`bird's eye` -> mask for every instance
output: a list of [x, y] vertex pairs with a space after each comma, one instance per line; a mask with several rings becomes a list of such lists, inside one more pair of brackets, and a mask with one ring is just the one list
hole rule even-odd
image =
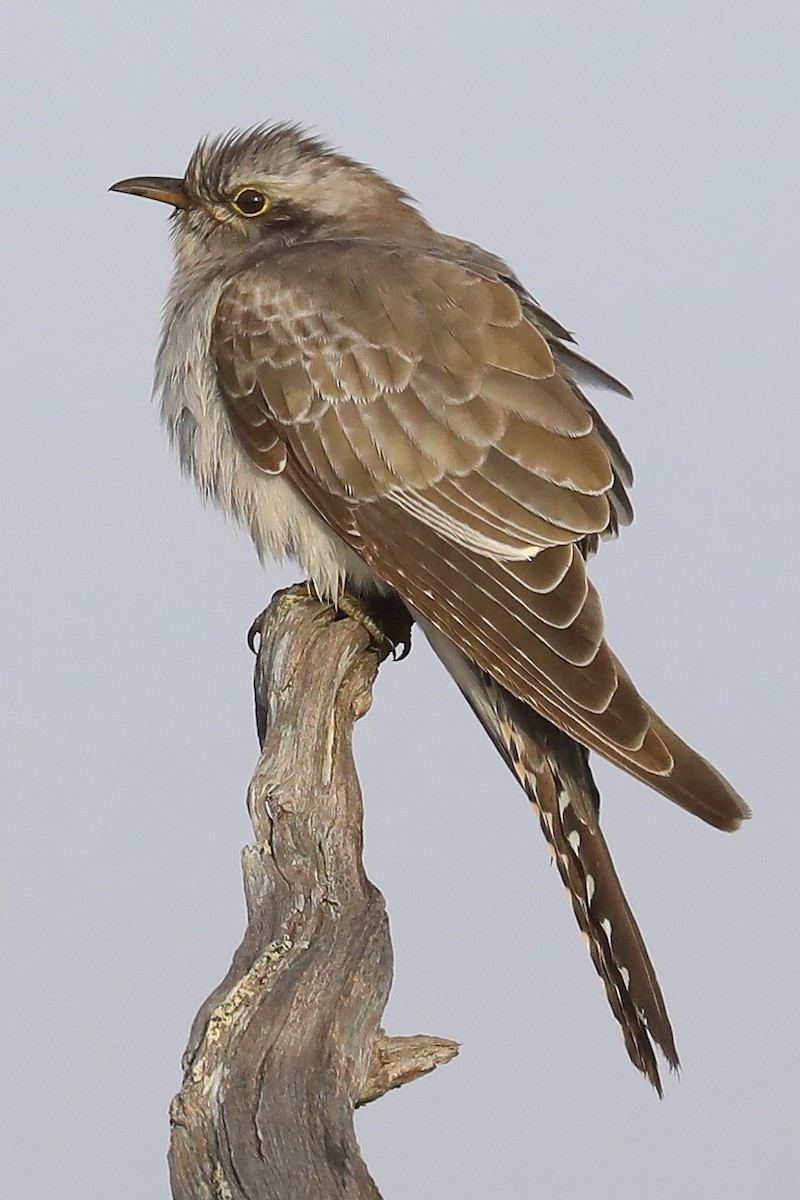
[[270, 201], [264, 193], [257, 189], [250, 187], [246, 187], [239, 190], [232, 199], [231, 203], [234, 209], [243, 216], [256, 217], [264, 214], [270, 208]]

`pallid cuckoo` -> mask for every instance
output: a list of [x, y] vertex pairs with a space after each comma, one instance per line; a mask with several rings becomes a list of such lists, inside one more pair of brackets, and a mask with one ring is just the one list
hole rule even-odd
[[436, 232], [399, 187], [292, 126], [276, 124], [199, 143], [183, 179], [146, 177], [121, 181], [113, 189], [172, 204], [175, 263], [155, 375], [163, 419], [182, 463], [204, 494], [248, 529], [259, 554], [297, 559], [320, 596], [399, 596], [425, 633], [532, 802], [633, 1062], [661, 1092], [654, 1042], [673, 1068], [679, 1062], [660, 986], [599, 828], [599, 797], [587, 753], [595, 751], [715, 827], [733, 831], [749, 809], [722, 776], [678, 737], [644, 701], [604, 640], [600, 601], [585, 572], [586, 557], [633, 517], [627, 494], [633, 475], [619, 443], [581, 388], [593, 384], [627, 394], [622, 385], [576, 353], [570, 333], [543, 311], [505, 263], [476, 245]]

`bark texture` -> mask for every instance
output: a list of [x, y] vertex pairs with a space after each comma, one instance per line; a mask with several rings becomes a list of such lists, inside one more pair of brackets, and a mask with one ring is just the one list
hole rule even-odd
[[295, 590], [278, 594], [250, 632], [260, 635], [255, 674], [256, 713], [262, 750], [247, 796], [255, 840], [242, 854], [248, 925], [226, 977], [206, 1001], [195, 1018], [184, 1060], [184, 1083], [171, 1108], [170, 1173], [174, 1200], [379, 1200], [380, 1194], [361, 1158], [353, 1127], [354, 1108], [434, 1069], [457, 1054], [457, 1043], [432, 1037], [388, 1038], [379, 1026], [392, 979], [392, 951], [383, 896], [367, 879], [362, 864], [362, 801], [350, 744], [354, 722], [368, 710], [381, 656], [363, 626]]

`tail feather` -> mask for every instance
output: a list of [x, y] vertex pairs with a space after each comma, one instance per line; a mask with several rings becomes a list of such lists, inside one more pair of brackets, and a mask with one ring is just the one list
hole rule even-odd
[[619, 1024], [629, 1057], [661, 1096], [662, 1089], [654, 1045], [660, 1049], [671, 1068], [678, 1069], [679, 1060], [663, 997], [641, 934], [623, 892], [599, 824], [599, 795], [590, 770], [585, 748], [503, 688], [425, 622], [423, 627], [437, 655], [441, 658], [533, 804], [610, 1005]]
[[573, 798], [584, 782], [553, 769], [552, 762], [532, 768], [530, 750], [525, 749], [514, 764], [514, 770], [538, 811], [540, 823], [571, 901], [572, 907], [613, 1013], [619, 1023], [628, 1055], [661, 1095], [662, 1090], [653, 1044], [657, 1045], [672, 1068], [678, 1069], [679, 1061], [671, 1026], [657, 978], [636, 922], [625, 897], [599, 826], [592, 828], [581, 823]]

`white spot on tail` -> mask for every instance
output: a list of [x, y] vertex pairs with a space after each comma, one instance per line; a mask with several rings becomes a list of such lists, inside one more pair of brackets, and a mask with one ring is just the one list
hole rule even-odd
[[580, 848], [580, 834], [576, 831], [572, 831], [568, 836], [567, 840], [577, 856]]
[[562, 819], [566, 811], [570, 805], [570, 801], [569, 797], [565, 791], [561, 790], [558, 795], [558, 805], [559, 813]]
[[608, 918], [603, 918], [600, 923], [600, 924], [607, 936], [609, 943], [611, 943], [612, 932], [611, 923]]
[[590, 904], [592, 900], [595, 890], [595, 882], [593, 876], [587, 873], [585, 882], [587, 898], [587, 903]]
[[619, 971], [621, 977], [626, 988], [627, 989], [630, 983], [630, 974], [627, 968], [620, 966]]

